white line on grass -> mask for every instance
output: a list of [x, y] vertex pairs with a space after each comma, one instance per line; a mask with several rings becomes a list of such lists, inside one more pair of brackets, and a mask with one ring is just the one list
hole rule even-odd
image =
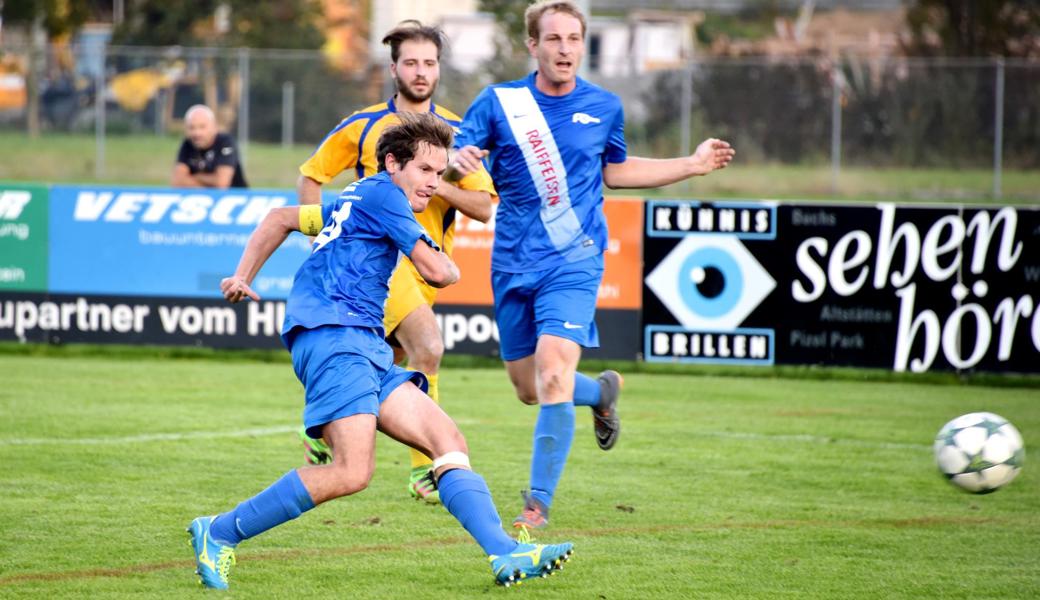
[[132, 443], [145, 443], [161, 441], [174, 441], [266, 436], [294, 432], [299, 426], [281, 426], [273, 427], [233, 430], [162, 433], [96, 438], [64, 438], [60, 437], [44, 438], [26, 438], [0, 439], [0, 445], [114, 445]]
[[[273, 427], [232, 430], [161, 433], [126, 436], [83, 438], [22, 438], [0, 439], [0, 446], [63, 445], [116, 445], [132, 443], [148, 443], [153, 442], [269, 436], [295, 432], [298, 426], [279, 426]], [[774, 442], [798, 442], [818, 444], [837, 444], [886, 449], [926, 449], [932, 447], [927, 444], [916, 444], [835, 438], [803, 434], [764, 434], [749, 432], [696, 431], [688, 434], [694, 436], [754, 440]], [[461, 425], [474, 425], [465, 419], [455, 421]]]

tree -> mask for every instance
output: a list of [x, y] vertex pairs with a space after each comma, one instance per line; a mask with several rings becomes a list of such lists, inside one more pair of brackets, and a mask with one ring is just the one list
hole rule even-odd
[[917, 0], [907, 11], [907, 22], [912, 35], [906, 46], [908, 53], [914, 55], [1040, 57], [1040, 4], [1029, 0]]
[[49, 38], [53, 39], [73, 32], [79, 28], [86, 20], [89, 14], [88, 0], [3, 0], [0, 4], [0, 14], [5, 25], [23, 26], [29, 28], [38, 24], [43, 28]]
[[[318, 49], [325, 39], [319, 27], [321, 12], [317, 0], [268, 0], [262, 3], [251, 0], [195, 0], [189, 3], [172, 3], [167, 0], [132, 0], [127, 7], [127, 18], [113, 33], [113, 42], [117, 44], [157, 46], [209, 46], [296, 49]], [[217, 30], [215, 14], [219, 11], [226, 11], [227, 31]]]

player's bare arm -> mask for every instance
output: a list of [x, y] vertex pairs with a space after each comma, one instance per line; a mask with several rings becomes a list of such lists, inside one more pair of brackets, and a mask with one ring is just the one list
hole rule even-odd
[[663, 186], [697, 176], [702, 176], [726, 167], [733, 159], [735, 151], [727, 141], [710, 138], [701, 143], [691, 156], [668, 159], [655, 159], [636, 157], [628, 157], [623, 163], [608, 163], [603, 172], [604, 183], [612, 189], [625, 188], [651, 188]]
[[321, 204], [321, 183], [306, 175], [301, 174], [298, 178], [296, 186], [298, 202], [301, 206], [306, 205]]
[[226, 300], [234, 304], [247, 298], [257, 301], [261, 298], [250, 286], [257, 273], [274, 252], [284, 241], [292, 231], [299, 231], [299, 207], [282, 207], [271, 210], [250, 237], [234, 275], [223, 279], [221, 283], [221, 290]]
[[432, 287], [442, 288], [457, 282], [460, 276], [459, 270], [450, 257], [430, 246], [422, 240], [418, 240], [409, 257], [419, 273]]
[[459, 181], [469, 174], [477, 171], [482, 168], [481, 160], [488, 155], [488, 151], [479, 149], [473, 146], [468, 146], [457, 151], [449, 152], [449, 165], [437, 190], [438, 195], [443, 198], [452, 206], [468, 217], [485, 223], [489, 221], [493, 213], [492, 206], [493, 199], [491, 194], [483, 191], [465, 190], [458, 186]]
[[466, 190], [446, 181], [442, 181], [437, 189], [437, 195], [444, 199], [449, 204], [467, 217], [485, 223], [489, 221], [493, 213], [492, 206], [493, 199], [491, 194], [484, 191]]

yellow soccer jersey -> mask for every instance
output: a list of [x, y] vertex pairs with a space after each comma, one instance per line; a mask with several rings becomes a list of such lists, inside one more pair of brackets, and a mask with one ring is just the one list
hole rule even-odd
[[[313, 154], [300, 168], [300, 173], [320, 183], [325, 184], [347, 169], [354, 168], [358, 179], [377, 173], [376, 144], [385, 127], [399, 123], [396, 107], [392, 98], [386, 102], [370, 106], [355, 112], [338, 124], [324, 139]], [[434, 196], [424, 211], [416, 214], [416, 218], [438, 245], [450, 255], [453, 247], [455, 211], [442, 197]], [[489, 192], [492, 196], [497, 195], [489, 175], [485, 169], [468, 175], [458, 182], [458, 186], [464, 190]], [[431, 102], [431, 111], [451, 126], [457, 133], [461, 119], [456, 114]]]

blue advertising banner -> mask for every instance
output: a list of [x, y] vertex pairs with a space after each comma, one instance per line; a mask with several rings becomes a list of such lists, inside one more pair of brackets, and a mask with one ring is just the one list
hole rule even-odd
[[[53, 293], [210, 298], [220, 298], [219, 281], [233, 272], [250, 234], [270, 209], [295, 204], [294, 193], [283, 190], [231, 190], [56, 186], [51, 188], [49, 290]], [[281, 300], [287, 297], [295, 272], [310, 251], [308, 238], [294, 232], [267, 262], [252, 286], [264, 299]]]

